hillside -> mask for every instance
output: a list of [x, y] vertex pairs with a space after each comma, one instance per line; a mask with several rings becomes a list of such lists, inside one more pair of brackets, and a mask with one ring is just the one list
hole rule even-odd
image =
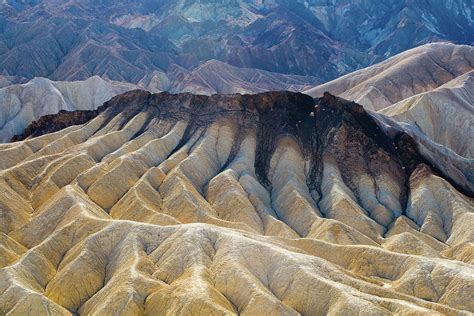
[[445, 43], [434, 43], [425, 45], [406, 51], [378, 64], [357, 71], [305, 91], [308, 94], [314, 97], [320, 96], [326, 91], [363, 104], [367, 109], [378, 111], [411, 96], [434, 89], [474, 69], [474, 46], [456, 45]]
[[222, 62], [216, 60], [212, 60], [199, 67], [183, 76], [181, 80], [175, 80], [176, 84], [168, 91], [177, 93], [188, 92], [207, 95], [218, 94], [228, 94], [239, 93], [243, 94], [264, 92], [267, 91], [302, 91], [320, 83], [319, 79], [306, 76], [286, 75], [278, 74], [260, 70], [234, 67]]
[[93, 110], [114, 96], [129, 90], [137, 89], [137, 87], [128, 83], [112, 82], [106, 81], [97, 76], [95, 76], [83, 81], [67, 82], [56, 82], [43, 78], [36, 78], [25, 84], [11, 85], [4, 88], [0, 88], [0, 142], [8, 142], [15, 135], [23, 133], [24, 129], [32, 122], [47, 114], [55, 114], [61, 110]]
[[434, 90], [418, 94], [401, 101], [380, 111], [380, 113], [391, 117], [398, 121], [408, 122], [413, 124], [431, 139], [438, 143], [442, 144], [451, 149], [461, 156], [471, 159], [474, 158], [474, 148], [473, 144], [474, 134], [473, 118], [474, 116], [474, 70], [473, 70], [448, 82]]
[[58, 315], [85, 314], [249, 314], [256, 315], [340, 314], [355, 313], [387, 315], [399, 313], [465, 315], [474, 312], [473, 224], [474, 192], [472, 166], [455, 156], [449, 157], [409, 136], [397, 123], [379, 114], [373, 116], [360, 105], [327, 94], [315, 100], [306, 95], [288, 92], [274, 92], [254, 95], [194, 96], [190, 94], [153, 94], [136, 90], [114, 97], [82, 125], [75, 125], [76, 113], [62, 112], [47, 122], [70, 121], [70, 126], [42, 136], [47, 125], [37, 124], [23, 141], [0, 145], [1, 228], [0, 313], [15, 315], [48, 313]]

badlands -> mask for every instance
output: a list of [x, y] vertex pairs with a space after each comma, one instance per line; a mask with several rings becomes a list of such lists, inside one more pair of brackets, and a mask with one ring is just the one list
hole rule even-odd
[[474, 126], [473, 122], [474, 112], [474, 47], [466, 45], [456, 45], [449, 43], [432, 43], [406, 51], [378, 64], [362, 69], [321, 85], [305, 91], [309, 95], [316, 97], [320, 96], [326, 91], [361, 104], [365, 109], [389, 116], [399, 122], [410, 135], [443, 145], [443, 151], [448, 155], [456, 154], [468, 159], [473, 159], [474, 151]]
[[113, 98], [95, 111], [62, 112], [34, 123], [14, 143], [0, 144], [0, 315], [335, 315], [469, 315], [474, 313], [474, 170], [472, 160], [442, 150], [433, 141], [422, 138], [388, 117], [364, 110], [361, 105], [327, 94], [317, 98], [293, 92], [270, 92], [253, 95], [229, 95], [155, 94], [135, 89]]
[[116, 95], [130, 90], [137, 89], [137, 86], [128, 83], [107, 81], [98, 76], [94, 76], [82, 81], [59, 81], [55, 82], [45, 78], [35, 78], [24, 84], [17, 84], [8, 86], [0, 89], [0, 142], [8, 142], [14, 135], [21, 134], [29, 124], [47, 114], [55, 114], [61, 110], [91, 110], [95, 109], [111, 98]]

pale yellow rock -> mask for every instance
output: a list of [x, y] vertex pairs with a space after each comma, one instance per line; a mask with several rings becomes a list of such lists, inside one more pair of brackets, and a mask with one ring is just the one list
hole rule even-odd
[[3, 178], [0, 182], [0, 217], [2, 225], [0, 227], [0, 232], [4, 233], [8, 233], [14, 230], [19, 228], [26, 223], [27, 223], [30, 218], [30, 215], [33, 211], [32, 207], [16, 192], [12, 189], [8, 182], [7, 183]]
[[398, 102], [380, 111], [380, 113], [387, 115], [398, 121], [407, 122], [413, 124], [431, 139], [436, 142], [442, 144], [462, 156], [471, 159], [474, 157], [473, 147], [474, 129], [474, 125], [471, 119], [474, 113], [474, 110], [472, 106], [474, 98], [474, 70], [473, 70], [452, 80], [433, 90], [418, 94]]
[[474, 263], [474, 242], [464, 242], [466, 243], [461, 243], [456, 245], [456, 246], [449, 248], [448, 248], [442, 252], [442, 256], [443, 255], [454, 260], [457, 260], [472, 264]]
[[0, 101], [3, 105], [0, 115], [0, 142], [6, 142], [13, 136], [21, 133], [28, 124], [38, 119], [43, 115], [54, 114], [62, 110], [91, 110], [95, 109], [114, 96], [123, 92], [138, 88], [135, 85], [121, 82], [117, 82], [106, 80], [98, 76], [92, 76], [86, 80], [78, 81], [52, 81], [46, 78], [37, 77], [24, 84], [16, 84], [0, 89]]
[[474, 239], [474, 233], [472, 226], [474, 203], [472, 199], [462, 196], [443, 179], [431, 173], [426, 165], [420, 165], [411, 177], [410, 182], [412, 189], [407, 208], [407, 215], [413, 219], [420, 227], [421, 232], [430, 235], [440, 241], [453, 246], [466, 241], [472, 242]]
[[235, 222], [241, 222], [246, 224], [258, 233], [263, 233], [263, 224], [258, 214], [249, 200], [244, 190], [237, 181], [237, 175], [231, 170], [227, 170], [212, 179], [209, 184], [206, 196], [207, 199], [211, 205], [216, 211], [218, 217], [225, 220]]
[[376, 242], [381, 242], [380, 237], [384, 231], [384, 227], [368, 217], [366, 212], [359, 206], [354, 195], [350, 189], [345, 185], [332, 157], [326, 156], [324, 160], [324, 170], [322, 182], [322, 187], [323, 197], [320, 202], [321, 209], [327, 217], [337, 220], [358, 230]]
[[272, 196], [272, 203], [278, 218], [286, 223], [301, 236], [303, 237], [308, 235], [314, 222], [320, 220], [320, 214], [315, 204], [305, 183], [306, 180], [304, 171], [305, 163], [298, 145], [294, 139], [284, 138], [278, 143], [276, 151], [272, 158], [269, 175], [273, 185]]
[[385, 239], [383, 247], [392, 251], [403, 253], [424, 255], [431, 256], [440, 256], [441, 252], [447, 249], [447, 245], [428, 235], [420, 232], [420, 228], [415, 223], [405, 216], [400, 216], [394, 223], [393, 225], [385, 235]]
[[240, 146], [240, 149], [233, 161], [230, 164], [228, 168], [236, 172], [241, 186], [262, 222], [265, 231], [265, 235], [284, 236], [290, 238], [298, 237], [298, 234], [285, 223], [276, 219], [277, 216], [272, 206], [272, 202], [270, 197], [270, 193], [260, 183], [256, 178], [254, 167], [256, 140], [255, 131], [250, 130], [246, 130], [245, 137]]
[[0, 258], [0, 268], [10, 265], [19, 259], [27, 250], [27, 249], [10, 237], [2, 232], [0, 235], [0, 252], [3, 254]]
[[290, 135], [281, 135], [276, 141], [268, 172], [269, 185], [260, 184], [255, 168], [257, 131], [251, 126], [241, 130], [242, 142], [235, 146], [240, 124], [231, 118], [219, 119], [206, 127], [198, 125], [189, 136], [190, 121], [160, 121], [145, 114], [127, 114], [123, 112], [106, 120], [103, 115], [80, 127], [0, 147], [0, 314], [105, 315], [344, 315], [348, 314], [379, 315], [467, 315], [474, 312], [473, 201], [459, 192], [448, 182], [421, 164], [411, 176], [406, 210], [403, 200], [405, 189], [386, 161], [365, 164], [375, 172], [356, 177], [339, 165], [335, 151], [322, 156], [321, 192], [310, 190], [307, 181], [309, 166], [298, 140]]

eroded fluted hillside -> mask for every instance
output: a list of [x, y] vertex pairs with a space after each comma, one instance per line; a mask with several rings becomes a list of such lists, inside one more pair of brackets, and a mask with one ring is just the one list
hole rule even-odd
[[291, 75], [274, 73], [256, 69], [241, 68], [235, 67], [223, 62], [215, 60], [211, 60], [191, 71], [187, 72], [181, 71], [172, 76], [174, 83], [167, 91], [175, 93], [190, 92], [189, 93], [210, 95], [214, 94], [255, 93], [259, 93], [269, 91], [302, 91], [322, 82], [315, 77]]
[[408, 123], [412, 125], [413, 129], [417, 129], [434, 141], [451, 149], [458, 154], [469, 159], [474, 159], [474, 124], [473, 120], [474, 114], [474, 70], [469, 72], [450, 81], [436, 89], [412, 96], [380, 111], [380, 113], [391, 117], [396, 120]]
[[24, 84], [17, 84], [8, 86], [0, 89], [0, 142], [9, 142], [13, 135], [21, 134], [25, 128], [32, 122], [45, 115], [54, 114], [62, 110], [94, 110], [112, 97], [130, 90], [136, 89], [138, 87], [128, 83], [108, 81], [97, 76], [93, 76], [83, 81], [76, 81], [72, 82], [62, 81], [54, 81], [44, 78], [35, 78]]
[[432, 90], [474, 69], [474, 47], [467, 45], [456, 45], [449, 43], [433, 43], [414, 48], [401, 53], [375, 65], [351, 73], [319, 86], [310, 89], [304, 92], [314, 97], [320, 97], [325, 90], [360, 103], [367, 109], [377, 111], [417, 94]]
[[[131, 91], [112, 99], [90, 116], [90, 121], [35, 138], [30, 136], [42, 134], [42, 124], [32, 127], [23, 141], [0, 145], [0, 213], [1, 227], [0, 314], [151, 314], [211, 315], [229, 314], [265, 315], [368, 314], [387, 315], [395, 313], [466, 315], [474, 311], [473, 165], [454, 157], [445, 157], [437, 150], [410, 137], [393, 121], [366, 113], [360, 105], [327, 94], [318, 100], [298, 93], [274, 92], [255, 95], [208, 96], [153, 94], [142, 91]], [[74, 117], [63, 113], [56, 120], [74, 123]]]

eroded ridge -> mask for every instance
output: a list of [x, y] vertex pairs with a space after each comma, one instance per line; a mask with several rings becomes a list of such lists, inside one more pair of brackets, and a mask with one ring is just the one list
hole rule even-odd
[[0, 314], [142, 314], [287, 314], [366, 313], [468, 314], [474, 312], [474, 248], [472, 182], [472, 169], [450, 161], [418, 143], [389, 120], [382, 121], [365, 112], [360, 105], [326, 94], [320, 99], [289, 92], [273, 92], [254, 95], [199, 96], [188, 94], [152, 94], [137, 90], [115, 97], [94, 113], [61, 113], [51, 121], [61, 123], [46, 129], [39, 120], [19, 142], [0, 145], [0, 197], [1, 227]]

